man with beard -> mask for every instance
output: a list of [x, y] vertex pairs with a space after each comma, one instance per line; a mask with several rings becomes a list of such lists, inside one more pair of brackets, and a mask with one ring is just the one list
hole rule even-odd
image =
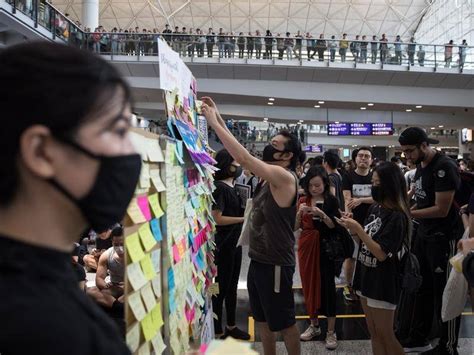
[[408, 160], [417, 164], [417, 169], [414, 179], [416, 204], [412, 209], [411, 216], [419, 221], [416, 237], [413, 250], [418, 259], [423, 282], [416, 296], [414, 320], [411, 332], [411, 338], [401, 342], [407, 352], [430, 350], [431, 346], [427, 341], [432, 327], [433, 313], [440, 329], [440, 339], [435, 354], [458, 354], [457, 349], [460, 320], [460, 316], [448, 322], [441, 322], [441, 314], [442, 296], [450, 269], [449, 260], [456, 252], [456, 242], [462, 232], [462, 225], [460, 219], [453, 206], [454, 195], [460, 184], [460, 178], [456, 164], [454, 160], [436, 151], [430, 144], [438, 144], [437, 140], [429, 138], [424, 130], [418, 127], [409, 127], [400, 134], [399, 141], [402, 150]]

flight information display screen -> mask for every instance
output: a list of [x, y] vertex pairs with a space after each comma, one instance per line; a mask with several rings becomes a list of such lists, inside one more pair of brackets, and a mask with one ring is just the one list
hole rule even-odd
[[328, 126], [328, 132], [327, 132], [329, 136], [386, 136], [393, 135], [393, 123], [343, 123], [339, 122], [337, 123], [329, 123]]

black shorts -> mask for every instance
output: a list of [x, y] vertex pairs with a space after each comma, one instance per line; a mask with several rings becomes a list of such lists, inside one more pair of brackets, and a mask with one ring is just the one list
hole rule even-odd
[[[296, 323], [294, 299], [292, 287], [293, 283], [293, 277], [295, 270], [294, 266], [278, 266], [260, 263], [252, 260], [248, 272], [247, 284], [251, 309], [254, 319], [258, 322], [266, 322], [270, 330], [274, 332], [280, 331], [288, 328]], [[276, 268], [280, 268], [280, 282], [278, 286], [275, 282]]]

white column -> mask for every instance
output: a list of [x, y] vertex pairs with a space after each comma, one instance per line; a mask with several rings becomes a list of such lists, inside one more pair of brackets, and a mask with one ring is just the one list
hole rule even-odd
[[93, 32], [99, 25], [99, 0], [82, 0], [82, 22], [83, 26], [90, 28]]

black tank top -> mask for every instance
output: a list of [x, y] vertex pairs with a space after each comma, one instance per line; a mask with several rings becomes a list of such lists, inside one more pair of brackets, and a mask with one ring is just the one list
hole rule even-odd
[[250, 230], [249, 257], [253, 260], [261, 263], [282, 266], [295, 266], [295, 255], [294, 248], [295, 244], [294, 229], [296, 217], [297, 185], [297, 176], [293, 173], [295, 181], [296, 194], [291, 206], [286, 208], [279, 207], [272, 195], [269, 182], [258, 188], [253, 200], [253, 208], [250, 214], [249, 226]]

